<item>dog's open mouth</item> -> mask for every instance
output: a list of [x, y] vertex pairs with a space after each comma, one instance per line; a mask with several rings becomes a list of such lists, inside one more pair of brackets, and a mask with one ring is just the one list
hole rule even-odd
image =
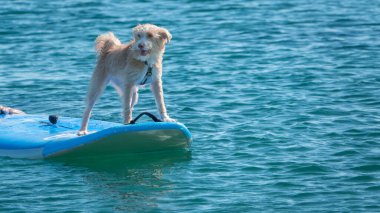
[[150, 50], [140, 50], [140, 55], [145, 56], [147, 56], [150, 52]]

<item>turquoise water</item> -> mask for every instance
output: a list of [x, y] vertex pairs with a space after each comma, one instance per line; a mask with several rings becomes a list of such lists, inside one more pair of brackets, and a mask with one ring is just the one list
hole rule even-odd
[[[380, 1], [330, 1], [326, 0], [304, 1], [246, 1], [242, 0], [224, 1], [135, 1], [127, 3], [120, 1], [42, 1], [2, 1], [0, 8], [0, 103], [20, 108], [29, 113], [41, 113], [80, 117], [83, 109], [83, 101], [90, 76], [95, 63], [94, 40], [98, 34], [112, 30], [124, 43], [130, 39], [131, 28], [139, 23], [152, 23], [169, 28], [174, 38], [167, 48], [164, 61], [164, 87], [169, 114], [187, 125], [194, 137], [191, 153], [169, 153], [129, 156], [113, 159], [86, 159], [82, 161], [50, 161], [1, 158], [0, 169], [0, 212], [47, 212], [53, 211], [106, 212], [319, 212], [325, 211], [348, 212], [380, 212], [380, 184]], [[121, 123], [121, 106], [118, 95], [109, 87], [94, 109], [93, 118]], [[148, 89], [143, 89], [135, 112], [155, 111], [154, 101]]]

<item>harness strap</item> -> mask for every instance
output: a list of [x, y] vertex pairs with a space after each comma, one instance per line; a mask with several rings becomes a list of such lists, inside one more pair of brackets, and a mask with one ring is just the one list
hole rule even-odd
[[149, 66], [147, 62], [145, 60], [145, 64], [146, 66], [147, 64], [148, 68], [146, 75], [145, 75], [143, 80], [141, 81], [140, 85], [144, 85], [147, 81], [152, 75], [152, 71], [153, 67]]

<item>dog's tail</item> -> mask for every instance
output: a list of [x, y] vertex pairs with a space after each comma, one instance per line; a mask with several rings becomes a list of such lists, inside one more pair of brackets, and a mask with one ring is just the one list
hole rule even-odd
[[121, 43], [120, 40], [111, 32], [109, 32], [98, 36], [96, 40], [96, 43], [95, 48], [98, 55], [101, 55], [108, 52], [113, 46], [122, 44]]

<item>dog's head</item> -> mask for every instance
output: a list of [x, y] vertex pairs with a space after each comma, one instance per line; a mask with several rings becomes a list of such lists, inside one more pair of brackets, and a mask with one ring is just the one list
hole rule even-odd
[[145, 24], [134, 27], [132, 31], [134, 39], [134, 43], [132, 47], [133, 50], [137, 59], [144, 61], [152, 56], [156, 56], [161, 54], [164, 52], [166, 43], [169, 43], [172, 37], [168, 30], [151, 24]]

